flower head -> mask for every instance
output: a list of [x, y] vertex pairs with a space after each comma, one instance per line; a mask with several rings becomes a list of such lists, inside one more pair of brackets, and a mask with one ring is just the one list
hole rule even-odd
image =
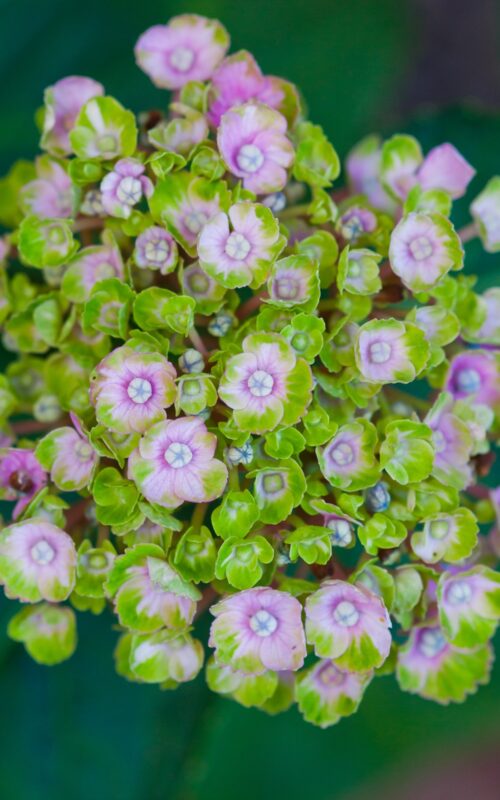
[[0, 493], [3, 499], [17, 502], [13, 511], [13, 518], [16, 519], [29, 504], [38, 491], [45, 486], [47, 479], [47, 474], [32, 451], [18, 448], [7, 448], [0, 451]]
[[162, 683], [164, 688], [174, 688], [180, 683], [187, 682], [194, 679], [202, 667], [204, 656], [203, 648], [200, 642], [194, 639], [188, 634], [174, 634], [164, 630], [149, 634], [137, 634], [132, 637], [129, 661], [130, 668], [135, 677], [147, 683]]
[[334, 487], [355, 491], [375, 484], [379, 476], [379, 468], [374, 457], [374, 452], [377, 439], [377, 433], [374, 425], [365, 419], [361, 418], [342, 426], [324, 448], [318, 448], [317, 453], [321, 471]]
[[46, 89], [44, 97], [45, 105], [41, 143], [42, 148], [57, 156], [69, 154], [71, 150], [69, 134], [81, 109], [89, 99], [104, 94], [104, 87], [99, 83], [88, 77], [70, 76], [60, 80]]
[[153, 185], [149, 178], [144, 175], [145, 167], [140, 161], [130, 158], [125, 158], [118, 161], [114, 166], [112, 171], [107, 174], [101, 183], [101, 199], [103, 207], [107, 213], [113, 216], [127, 219], [131, 215], [133, 207], [137, 205], [143, 197], [149, 197], [153, 191]]
[[458, 354], [451, 361], [446, 380], [446, 388], [456, 400], [466, 399], [476, 404], [484, 404], [495, 410], [500, 406], [500, 379], [499, 358], [496, 352], [485, 350], [469, 350]]
[[490, 180], [482, 191], [475, 199], [471, 205], [470, 210], [475, 221], [478, 226], [479, 232], [483, 245], [487, 252], [497, 252], [500, 248], [500, 176], [495, 176]]
[[355, 345], [356, 362], [362, 379], [371, 383], [411, 382], [425, 366], [429, 355], [429, 346], [423, 332], [413, 324], [392, 319], [372, 320], [364, 324], [359, 330]]
[[474, 515], [468, 508], [459, 508], [450, 514], [440, 514], [425, 520], [423, 529], [414, 533], [411, 540], [411, 546], [416, 555], [427, 563], [436, 563], [443, 559], [448, 562], [453, 563], [459, 562], [470, 555], [477, 541], [478, 524]]
[[176, 243], [170, 233], [163, 228], [156, 226], [152, 226], [145, 229], [137, 238], [135, 243], [134, 258], [137, 267], [159, 270], [161, 274], [168, 274], [174, 270], [178, 259], [178, 252]]
[[332, 660], [327, 659], [318, 661], [311, 667], [299, 673], [297, 677], [295, 693], [299, 708], [306, 721], [311, 722], [322, 728], [326, 728], [336, 723], [342, 718], [352, 714], [356, 711], [363, 696], [364, 691], [372, 678], [372, 672], [363, 673], [351, 672], [339, 669]]
[[256, 433], [262, 433], [276, 428], [278, 424], [287, 425], [294, 425], [304, 412], [311, 399], [312, 377], [309, 365], [301, 359], [297, 359], [291, 346], [278, 334], [250, 334], [243, 342], [243, 352], [229, 359], [219, 385], [219, 394], [222, 400], [234, 410], [234, 418], [239, 429]]
[[443, 704], [463, 701], [467, 695], [473, 693], [479, 683], [487, 682], [492, 659], [492, 655], [488, 646], [479, 647], [472, 650], [461, 650], [448, 643], [439, 625], [430, 625], [413, 629], [406, 644], [399, 649], [396, 670], [397, 679], [402, 689]]
[[264, 76], [252, 55], [246, 51], [240, 51], [224, 59], [212, 76], [210, 88], [208, 117], [211, 124], [215, 127], [219, 125], [223, 114], [230, 109], [253, 99], [272, 108], [279, 110], [285, 98], [283, 87], [284, 82], [277, 78]]
[[91, 481], [99, 460], [98, 455], [76, 417], [72, 415], [75, 427], [60, 427], [49, 433], [37, 444], [36, 455], [41, 464], [50, 471], [52, 481], [63, 491], [72, 491], [88, 487]]
[[296, 670], [302, 666], [306, 653], [306, 648], [301, 616], [302, 609], [300, 603], [288, 593], [265, 587], [260, 587], [239, 592], [224, 599], [211, 607], [210, 611], [216, 618], [211, 627], [209, 645], [215, 648], [216, 660], [223, 664], [230, 664], [233, 669], [249, 674], [261, 674], [268, 670]]
[[472, 473], [469, 461], [473, 445], [471, 434], [468, 426], [457, 414], [453, 413], [453, 400], [450, 394], [442, 393], [424, 420], [431, 429], [435, 453], [432, 472], [438, 480], [447, 485], [455, 486], [460, 489], [465, 488], [470, 482], [472, 478]]
[[217, 21], [193, 14], [187, 14], [172, 18], [167, 25], [155, 25], [142, 34], [135, 47], [135, 54], [138, 65], [151, 79], [157, 87], [171, 89], [179, 89], [190, 81], [204, 81], [210, 78], [215, 69], [223, 58], [229, 46], [229, 37], [223, 26]]
[[227, 467], [221, 462], [214, 458], [214, 454], [217, 442], [216, 436], [208, 432], [204, 422], [199, 417], [185, 417], [174, 420], [165, 421], [150, 427], [129, 459], [129, 476], [136, 484], [146, 499], [153, 503], [169, 508], [176, 508], [184, 502], [202, 503], [213, 500], [222, 495], [227, 479]]
[[20, 193], [20, 202], [26, 213], [32, 214], [43, 219], [71, 217], [73, 210], [73, 195], [71, 181], [65, 169], [57, 161], [46, 156], [40, 156], [36, 161], [36, 167], [37, 175], [36, 179], [24, 185]]
[[450, 222], [444, 217], [438, 214], [410, 213], [401, 220], [392, 232], [389, 257], [392, 270], [399, 276], [404, 284], [413, 292], [430, 290], [451, 270], [460, 269], [463, 265], [463, 249], [459, 238]]
[[459, 198], [465, 194], [468, 185], [476, 173], [475, 169], [470, 165], [452, 144], [445, 143], [431, 149], [427, 154], [417, 173], [418, 182], [423, 190], [440, 189], [448, 192], [453, 199]]
[[4, 528], [0, 533], [0, 581], [4, 584], [6, 593], [9, 597], [16, 598], [26, 602], [36, 602], [41, 599], [56, 602], [66, 599], [75, 585], [76, 551], [71, 537], [58, 527], [40, 518], [17, 523]]
[[307, 641], [314, 646], [315, 651], [318, 656], [332, 659], [339, 668], [357, 671], [365, 671], [381, 665], [387, 657], [391, 646], [390, 617], [381, 599], [363, 586], [357, 586], [338, 580], [328, 580], [323, 583], [321, 588], [308, 597], [306, 603], [306, 633]]
[[126, 346], [116, 349], [97, 365], [91, 390], [91, 398], [96, 410], [97, 419], [109, 429], [118, 433], [141, 433], [154, 423], [166, 417], [164, 409], [173, 404], [176, 394], [175, 380], [176, 376], [175, 367], [160, 353], [140, 353]]
[[198, 240], [198, 254], [201, 266], [205, 272], [226, 288], [232, 288], [250, 285], [258, 288], [268, 276], [271, 264], [283, 247], [283, 242], [279, 232], [279, 225], [272, 212], [263, 205], [242, 202], [231, 206], [228, 213], [220, 212], [204, 225]]
[[287, 169], [291, 166], [294, 159], [294, 149], [286, 135], [287, 127], [286, 119], [277, 111], [259, 103], [249, 102], [228, 110], [222, 117], [218, 131], [218, 144], [221, 154], [231, 173], [243, 180], [243, 186], [256, 194], [267, 194], [281, 190], [285, 186], [287, 179]]
[[478, 565], [467, 571], [443, 572], [439, 580], [437, 597], [440, 621], [445, 637], [454, 645], [460, 647], [473, 647], [486, 642], [493, 636], [500, 618], [500, 575], [488, 567]]
[[113, 243], [83, 248], [70, 262], [64, 274], [62, 282], [62, 289], [65, 296], [74, 303], [81, 303], [88, 299], [95, 284], [107, 279], [115, 277], [123, 279], [124, 271], [120, 249]]

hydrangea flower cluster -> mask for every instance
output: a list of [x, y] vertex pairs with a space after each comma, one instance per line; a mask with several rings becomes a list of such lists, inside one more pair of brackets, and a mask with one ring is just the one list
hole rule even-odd
[[[7, 597], [23, 603], [7, 630], [41, 664], [54, 664], [70, 657], [75, 649], [77, 614], [111, 607], [121, 633], [115, 653], [117, 671], [128, 680], [174, 688], [205, 670], [212, 691], [274, 714], [295, 703], [306, 720], [324, 728], [355, 712], [373, 679], [393, 673], [402, 690], [442, 703], [461, 701], [487, 680], [492, 662], [491, 640], [500, 618], [500, 493], [489, 476], [500, 425], [500, 288], [474, 293], [474, 277], [462, 275], [468, 240], [478, 236], [487, 252], [500, 251], [500, 177], [493, 177], [470, 201], [471, 224], [455, 230], [453, 201], [465, 196], [476, 171], [449, 142], [425, 154], [412, 136], [369, 137], [352, 149], [345, 162], [346, 187], [332, 188], [341, 173], [338, 155], [320, 127], [306, 120], [297, 89], [284, 79], [266, 75], [248, 51], [228, 55], [229, 36], [220, 22], [186, 14], [145, 31], [134, 48], [138, 65], [160, 90], [173, 90], [167, 110], [134, 116], [91, 77], [70, 76], [47, 88], [41, 122], [41, 154], [32, 162], [21, 161], [1, 180], [0, 323], [8, 363], [0, 379], [0, 492], [6, 511], [0, 534], [0, 581]], [[206, 646], [197, 638], [196, 619], [208, 608], [212, 621]]]

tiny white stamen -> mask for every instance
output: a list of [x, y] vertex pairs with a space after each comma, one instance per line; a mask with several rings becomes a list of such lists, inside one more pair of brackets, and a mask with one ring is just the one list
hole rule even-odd
[[169, 258], [170, 249], [167, 242], [162, 239], [148, 241], [145, 247], [145, 256], [148, 261], [152, 263], [163, 263]]
[[165, 453], [164, 458], [171, 467], [175, 469], [181, 468], [187, 466], [191, 461], [193, 457], [192, 451], [187, 444], [179, 442], [175, 442], [170, 444]]
[[170, 53], [169, 60], [172, 67], [179, 72], [187, 72], [191, 68], [195, 58], [194, 52], [189, 48], [179, 46]]
[[339, 547], [346, 547], [351, 543], [353, 538], [351, 525], [347, 520], [339, 519], [332, 519], [328, 521], [327, 526], [332, 532], [331, 537], [332, 544]]
[[456, 378], [456, 385], [459, 391], [470, 394], [478, 391], [481, 385], [481, 378], [479, 373], [474, 368], [469, 368], [458, 371]]
[[300, 282], [292, 277], [288, 276], [284, 276], [277, 279], [274, 284], [274, 293], [278, 299], [289, 300], [293, 300], [300, 296]]
[[333, 448], [330, 454], [331, 458], [337, 465], [341, 466], [345, 466], [353, 462], [355, 457], [353, 449], [349, 444], [345, 442], [341, 442]]
[[392, 347], [388, 342], [382, 341], [375, 341], [369, 347], [369, 359], [372, 363], [379, 364], [383, 364], [390, 360], [392, 352]]
[[429, 533], [432, 538], [439, 540], [444, 539], [448, 535], [449, 531], [449, 522], [444, 519], [440, 520], [436, 520], [429, 523]]
[[130, 206], [133, 206], [140, 201], [142, 194], [142, 186], [140, 180], [131, 176], [127, 176], [122, 179], [119, 184], [116, 191], [117, 198], [120, 202]]
[[127, 388], [127, 395], [135, 404], [144, 404], [149, 400], [153, 392], [153, 388], [151, 384], [148, 380], [138, 377], [132, 379]]
[[446, 641], [442, 633], [436, 630], [427, 630], [422, 633], [419, 645], [419, 649], [423, 655], [429, 658], [433, 657], [443, 650], [446, 646]]
[[227, 239], [225, 247], [225, 253], [231, 258], [235, 260], [241, 261], [245, 259], [249, 253], [251, 248], [250, 242], [241, 234], [236, 232], [232, 232]]
[[450, 604], [454, 606], [468, 603], [472, 595], [472, 591], [469, 585], [466, 581], [454, 581], [450, 585], [446, 594], [446, 599]]
[[258, 171], [264, 162], [264, 156], [260, 148], [253, 144], [245, 144], [240, 149], [236, 157], [236, 161], [239, 168], [243, 171], [249, 173], [254, 173]]
[[201, 230], [208, 220], [208, 216], [204, 212], [196, 210], [188, 212], [184, 217], [184, 225], [193, 235], [197, 235]]
[[409, 244], [410, 251], [413, 257], [416, 261], [420, 261], [424, 260], [432, 255], [434, 250], [433, 246], [429, 238], [426, 236], [421, 235], [413, 239]]
[[353, 627], [358, 622], [360, 615], [353, 603], [346, 601], [341, 601], [336, 607], [333, 615], [336, 622], [343, 627]]
[[274, 386], [274, 380], [271, 374], [263, 370], [257, 370], [250, 375], [247, 384], [249, 390], [252, 395], [256, 397], [265, 397], [271, 394]]
[[36, 563], [42, 566], [48, 565], [54, 560], [56, 553], [52, 546], [44, 539], [40, 539], [31, 549], [31, 556]]
[[94, 451], [92, 447], [86, 442], [80, 442], [75, 449], [75, 454], [78, 460], [83, 462], [87, 461], [91, 458]]
[[252, 616], [250, 620], [250, 627], [255, 634], [261, 637], [267, 637], [273, 634], [278, 626], [278, 622], [276, 618], [265, 609], [261, 609]]

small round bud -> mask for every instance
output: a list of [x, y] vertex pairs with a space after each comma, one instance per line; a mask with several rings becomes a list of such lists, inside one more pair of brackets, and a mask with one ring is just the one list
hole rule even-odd
[[252, 462], [254, 453], [253, 452], [253, 448], [249, 440], [240, 447], [233, 446], [227, 449], [227, 461], [233, 465], [243, 464], [241, 465], [248, 465]]
[[383, 482], [378, 482], [377, 484], [366, 491], [365, 496], [365, 504], [368, 510], [373, 513], [382, 512], [389, 508], [391, 501], [391, 497], [386, 484]]
[[198, 373], [203, 372], [205, 366], [203, 357], [199, 351], [193, 348], [189, 348], [180, 356], [178, 364], [181, 370], [186, 373]]

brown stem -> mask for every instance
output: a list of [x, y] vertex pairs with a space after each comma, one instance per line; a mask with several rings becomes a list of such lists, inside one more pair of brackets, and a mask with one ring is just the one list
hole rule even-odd
[[73, 231], [78, 233], [78, 232], [102, 229], [104, 226], [104, 222], [102, 218], [98, 217], [86, 217], [84, 218], [77, 219], [73, 225]]
[[16, 422], [11, 425], [13, 431], [17, 436], [21, 436], [27, 434], [41, 432], [47, 432], [63, 424], [61, 420], [57, 420], [57, 422], [51, 422], [49, 423], [31, 419]]
[[479, 233], [477, 225], [474, 221], [459, 230], [458, 234], [462, 242], [465, 243], [473, 239], [478, 237]]
[[268, 296], [267, 292], [263, 290], [250, 298], [237, 309], [236, 314], [239, 320], [243, 320], [245, 319], [258, 309], [263, 300]]
[[188, 337], [197, 350], [206, 358], [210, 354], [204, 343], [203, 340], [197, 330], [193, 327], [189, 332]]
[[201, 600], [198, 602], [197, 609], [195, 615], [195, 620], [199, 618], [215, 600], [217, 598], [217, 594], [213, 587], [208, 586], [203, 593]]

